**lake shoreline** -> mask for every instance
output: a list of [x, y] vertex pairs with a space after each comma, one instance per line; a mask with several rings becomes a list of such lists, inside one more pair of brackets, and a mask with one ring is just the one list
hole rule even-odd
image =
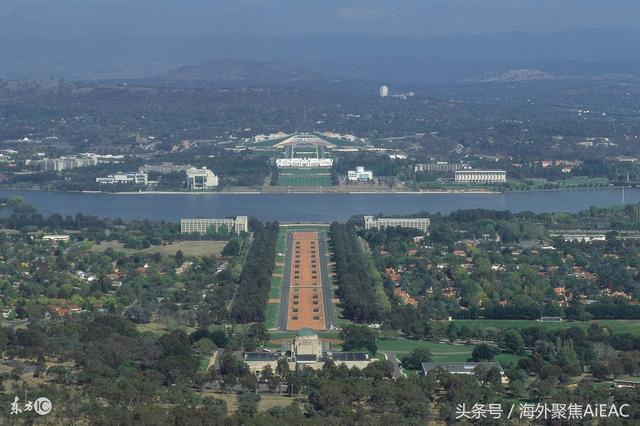
[[227, 217], [246, 215], [265, 221], [329, 223], [336, 220], [347, 220], [355, 215], [409, 215], [422, 212], [426, 214], [447, 213], [460, 210], [479, 209], [517, 212], [528, 211], [542, 213], [565, 212], [575, 212], [593, 207], [604, 207], [640, 202], [640, 188], [625, 189], [609, 187], [589, 189], [492, 193], [480, 192], [430, 193], [426, 192], [354, 193], [271, 193], [249, 192], [192, 193], [128, 192], [119, 194], [113, 193], [46, 191], [0, 189], [0, 198], [20, 197], [46, 215], [55, 213], [66, 215], [81, 213], [101, 217], [119, 217], [125, 219], [177, 220], [187, 217]]
[[378, 195], [454, 195], [458, 194], [463, 195], [477, 194], [484, 195], [502, 195], [510, 193], [535, 193], [558, 192], [589, 191], [598, 191], [628, 188], [634, 188], [631, 186], [609, 186], [603, 187], [538, 189], [524, 190], [498, 191], [465, 189], [455, 190], [413, 190], [359, 191], [310, 191], [300, 190], [278, 191], [262, 191], [258, 190], [252, 191], [221, 191], [199, 192], [175, 191], [118, 191], [114, 192], [106, 191], [78, 190], [54, 190], [31, 188], [16, 188], [6, 187], [0, 188], [0, 190], [13, 191], [23, 191], [47, 193], [65, 193], [119, 195], [186, 195], [191, 196], [234, 195]]

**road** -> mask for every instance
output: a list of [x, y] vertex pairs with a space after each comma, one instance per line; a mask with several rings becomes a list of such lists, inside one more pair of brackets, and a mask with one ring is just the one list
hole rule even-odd
[[390, 351], [385, 351], [381, 353], [383, 353], [387, 359], [387, 360], [391, 361], [394, 367], [393, 376], [394, 379], [397, 379], [401, 377], [407, 377], [405, 373], [402, 370], [400, 366], [400, 362], [397, 356], [396, 352]]
[[336, 327], [334, 312], [332, 301], [333, 293], [333, 286], [329, 275], [327, 253], [327, 245], [325, 233], [319, 231], [318, 235], [319, 243], [320, 267], [322, 286], [323, 304], [326, 329], [330, 330]]
[[292, 233], [288, 232], [286, 237], [285, 252], [281, 293], [281, 297], [279, 307], [279, 312], [278, 321], [280, 330], [287, 331], [288, 323], [288, 308], [290, 287], [292, 250], [293, 238]]

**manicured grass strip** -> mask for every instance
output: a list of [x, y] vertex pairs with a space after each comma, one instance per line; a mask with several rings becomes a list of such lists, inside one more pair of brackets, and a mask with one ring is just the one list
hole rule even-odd
[[270, 293], [269, 291], [269, 297], [270, 299], [275, 298], [280, 298], [281, 294], [281, 290], [283, 282], [281, 277], [272, 277]]
[[278, 326], [278, 320], [279, 304], [267, 304], [265, 315], [265, 324], [267, 328], [274, 328]]

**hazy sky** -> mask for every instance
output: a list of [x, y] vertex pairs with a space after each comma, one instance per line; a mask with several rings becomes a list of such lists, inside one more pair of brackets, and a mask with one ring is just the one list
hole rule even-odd
[[213, 34], [266, 33], [282, 34], [311, 32], [384, 34], [423, 37], [453, 33], [490, 33], [516, 31], [531, 32], [547, 32], [583, 28], [619, 28], [640, 30], [640, 0], [197, 0], [0, 0], [0, 35], [73, 36], [86, 33], [99, 32], [161, 36], [183, 36]]

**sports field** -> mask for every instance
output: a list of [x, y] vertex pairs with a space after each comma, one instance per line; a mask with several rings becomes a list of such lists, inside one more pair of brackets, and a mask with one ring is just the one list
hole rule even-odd
[[282, 186], [286, 187], [293, 186], [332, 186], [331, 169], [325, 168], [282, 168], [278, 170], [278, 186]]

